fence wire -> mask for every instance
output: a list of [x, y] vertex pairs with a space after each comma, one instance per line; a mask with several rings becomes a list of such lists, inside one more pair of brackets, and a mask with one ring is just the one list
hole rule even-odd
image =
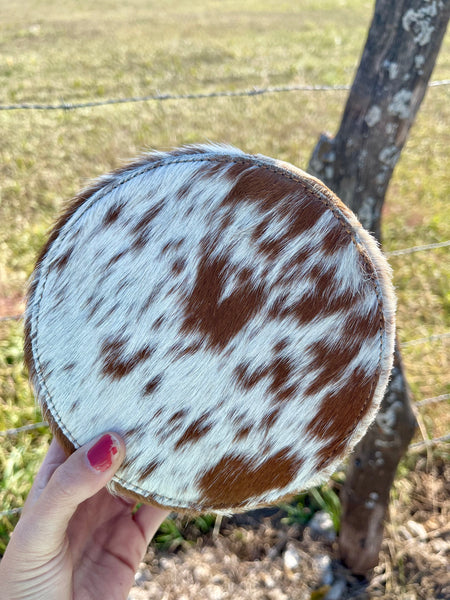
[[423, 344], [425, 343], [443, 340], [450, 338], [450, 333], [446, 331], [446, 333], [430, 335], [430, 336], [419, 338], [412, 340], [406, 341], [399, 344], [400, 347], [405, 347]]
[[410, 254], [416, 252], [429, 250], [446, 247], [450, 246], [450, 240], [429, 244], [428, 245], [416, 246], [408, 248], [385, 252], [385, 256], [390, 257]]
[[[135, 97], [113, 98], [80, 102], [76, 103], [63, 101], [54, 104], [50, 103], [26, 103], [8, 104], [0, 105], [0, 110], [4, 111], [19, 110], [70, 110], [86, 108], [93, 108], [101, 106], [155, 101], [178, 100], [195, 100], [208, 98], [231, 97], [247, 97], [258, 96], [268, 94], [290, 92], [318, 92], [347, 91], [351, 89], [351, 85], [347, 84], [341, 85], [302, 85], [280, 86], [261, 88], [254, 88], [246, 90], [228, 90], [208, 92], [177, 94], [166, 93], [166, 94], [159, 93], [143, 96]], [[450, 85], [450, 80], [438, 80], [429, 83], [427, 87], [438, 87]]]
[[427, 398], [416, 402], [415, 406], [419, 407], [427, 405], [444, 401], [449, 400], [450, 400], [450, 394], [442, 394], [442, 395], [435, 397], [431, 398]]

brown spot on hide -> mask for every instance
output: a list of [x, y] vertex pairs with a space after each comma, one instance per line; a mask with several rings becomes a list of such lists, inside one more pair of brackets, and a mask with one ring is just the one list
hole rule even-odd
[[306, 395], [313, 395], [321, 391], [325, 386], [339, 378], [344, 370], [357, 355], [361, 348], [360, 343], [337, 343], [331, 346], [326, 340], [322, 340], [311, 345], [310, 350], [314, 358], [313, 364], [320, 367], [315, 375], [315, 379], [311, 382], [306, 391]]
[[[243, 201], [256, 202], [260, 205], [262, 211], [267, 211], [276, 206], [278, 216], [289, 215], [290, 219], [289, 227], [285, 235], [284, 240], [292, 239], [311, 229], [322, 215], [328, 210], [326, 204], [317, 198], [317, 193], [295, 179], [285, 175], [275, 169], [260, 168], [246, 164], [235, 164], [228, 171], [228, 177], [238, 180], [223, 202], [229, 204], [235, 204]], [[266, 248], [272, 255], [280, 250], [281, 240]], [[261, 224], [260, 228], [255, 231], [256, 235], [261, 234], [265, 226]], [[264, 252], [264, 246], [260, 249]]]
[[275, 409], [270, 413], [266, 414], [262, 420], [258, 429], [263, 430], [269, 431], [274, 425], [276, 422], [280, 413], [280, 409], [279, 407]]
[[119, 204], [118, 204], [111, 206], [106, 213], [103, 219], [103, 225], [106, 227], [111, 225], [115, 223], [117, 220], [123, 208], [123, 206]]
[[164, 245], [160, 253], [161, 258], [171, 250], [175, 251], [179, 250], [179, 249], [185, 241], [184, 237], [183, 239], [175, 240], [176, 239], [171, 240]]
[[129, 440], [129, 438], [134, 437], [137, 435], [138, 439], [142, 434], [143, 433], [143, 429], [142, 425], [140, 425], [132, 428], [126, 431], [123, 436], [125, 441]]
[[234, 437], [233, 442], [234, 443], [235, 443], [248, 437], [252, 429], [252, 427], [250, 426], [246, 426], [238, 431]]
[[287, 280], [290, 282], [294, 275], [298, 277], [305, 275], [306, 263], [312, 256], [313, 258], [316, 251], [316, 246], [310, 245], [306, 248], [302, 248], [280, 269], [280, 273], [275, 283], [278, 284], [285, 282]]
[[59, 258], [55, 260], [54, 265], [57, 269], [59, 273], [66, 267], [69, 260], [74, 250], [74, 247], [72, 246], [62, 254]]
[[185, 200], [183, 199], [190, 194], [192, 186], [192, 182], [188, 181], [189, 182], [184, 182], [180, 187], [177, 192], [177, 197], [179, 201]]
[[343, 328], [342, 337], [346, 343], [352, 343], [352, 341], [361, 342], [377, 336], [383, 323], [383, 316], [378, 305], [374, 303], [368, 312], [363, 312], [359, 314], [356, 310], [348, 315], [347, 314], [346, 323]]
[[141, 231], [140, 233], [136, 235], [131, 246], [131, 250], [133, 251], [137, 251], [142, 249], [145, 247], [149, 240], [149, 232], [147, 231]]
[[101, 299], [99, 299], [92, 305], [91, 305], [89, 310], [87, 314], [87, 318], [90, 319], [91, 319], [100, 307], [103, 304], [104, 300], [102, 297]]
[[73, 370], [76, 365], [75, 361], [70, 363], [66, 364], [63, 368], [64, 371], [69, 371]]
[[202, 342], [197, 342], [195, 343], [190, 345], [183, 348], [181, 346], [177, 349], [179, 350], [176, 356], [177, 360], [186, 356], [193, 355], [200, 350], [202, 346]]
[[287, 314], [289, 314], [289, 312], [285, 307], [286, 302], [287, 298], [287, 294], [281, 294], [271, 303], [269, 307], [268, 314], [269, 319], [274, 320], [284, 317]]
[[116, 302], [107, 312], [104, 317], [106, 319], [110, 317], [119, 307], [119, 302]]
[[181, 420], [188, 414], [186, 410], [183, 409], [178, 411], [172, 415], [168, 422], [170, 424], [174, 423], [177, 421]]
[[274, 238], [268, 239], [263, 241], [259, 246], [259, 251], [263, 254], [267, 256], [271, 259], [275, 259], [279, 256], [285, 245], [285, 240], [282, 238]]
[[169, 351], [165, 354], [167, 355], [165, 356], [175, 354], [181, 351], [182, 347], [183, 347], [182, 342], [178, 341], [170, 347]]
[[150, 358], [155, 350], [147, 345], [130, 356], [126, 356], [125, 347], [127, 340], [119, 337], [114, 338], [109, 338], [102, 344], [100, 353], [103, 363], [102, 371], [103, 375], [108, 376], [113, 379], [119, 379], [129, 374], [137, 366], [141, 363]]
[[305, 324], [316, 318], [324, 318], [334, 313], [351, 308], [361, 296], [358, 294], [359, 290], [348, 289], [341, 292], [339, 288], [339, 282], [336, 276], [336, 267], [323, 271], [319, 265], [315, 265], [308, 274], [311, 281], [311, 289], [290, 306], [285, 308], [279, 308], [279, 315], [284, 317], [291, 315], [301, 324]]
[[147, 395], [154, 393], [158, 387], [162, 379], [162, 375], [161, 374], [156, 376], [149, 381], [147, 383], [144, 388], [144, 394]]
[[236, 163], [229, 168], [227, 172], [227, 177], [236, 183], [224, 199], [223, 204], [235, 205], [244, 201], [251, 202], [257, 202], [263, 211], [267, 211], [276, 206], [282, 201], [289, 197], [290, 202], [295, 202], [299, 194], [299, 188], [296, 182], [285, 177], [275, 170], [260, 168], [248, 163]]
[[142, 215], [140, 219], [134, 226], [132, 230], [133, 234], [142, 234], [147, 232], [149, 224], [153, 221], [154, 218], [158, 215], [162, 208], [162, 206], [154, 206], [149, 209]]
[[165, 321], [165, 317], [162, 315], [161, 315], [153, 322], [152, 327], [153, 330], [158, 330], [162, 325]]
[[270, 367], [260, 367], [251, 372], [248, 363], [240, 363], [234, 370], [234, 374], [236, 375], [237, 381], [241, 388], [245, 391], [249, 390], [258, 384], [261, 380], [270, 375]]
[[198, 168], [197, 174], [203, 179], [207, 180], [217, 174], [221, 172], [227, 166], [220, 162], [215, 163], [211, 162], [205, 162]]
[[283, 489], [294, 479], [303, 461], [298, 458], [289, 455], [290, 448], [285, 448], [276, 454], [265, 459], [262, 464], [256, 465], [256, 461], [233, 455], [226, 455], [213, 467], [208, 470], [201, 478], [198, 484], [202, 494], [201, 503], [212, 505], [218, 508], [243, 505], [250, 497], [261, 495], [273, 489]]
[[156, 410], [153, 416], [154, 419], [158, 419], [161, 415], [163, 412], [163, 408], [160, 408]]
[[281, 340], [274, 345], [273, 348], [274, 353], [279, 353], [283, 351], [288, 346], [289, 340], [288, 338], [285, 338]]
[[173, 247], [173, 241], [166, 243], [161, 250], [161, 251], [160, 255], [163, 256]]
[[256, 285], [251, 281], [250, 276], [246, 277], [232, 294], [222, 300], [219, 300], [223, 288], [226, 282], [228, 263], [225, 258], [210, 259], [207, 252], [202, 258], [199, 265], [195, 284], [191, 294], [185, 301], [185, 316], [181, 329], [183, 333], [200, 332], [208, 338], [208, 347], [223, 349], [227, 344], [263, 306], [265, 299], [265, 293], [260, 285]]
[[[226, 214], [221, 220], [219, 230], [218, 228], [219, 233], [223, 233], [224, 232], [232, 225], [233, 221], [233, 216], [230, 214]], [[214, 214], [210, 220], [213, 224], [216, 218]]]
[[281, 392], [284, 387], [289, 381], [293, 366], [292, 361], [285, 357], [275, 359], [269, 366], [270, 373], [273, 378], [272, 384], [270, 386], [268, 390], [275, 394]]
[[189, 443], [193, 443], [208, 433], [212, 429], [212, 424], [205, 424], [210, 415], [205, 414], [195, 421], [187, 428], [183, 434], [179, 439], [175, 445], [175, 450], [177, 450], [182, 446]]
[[296, 393], [297, 391], [297, 386], [295, 385], [291, 385], [283, 388], [278, 391], [273, 401], [274, 403], [281, 401], [288, 400], [293, 397]]
[[367, 376], [362, 368], [358, 367], [350, 376], [345, 384], [338, 388], [336, 387], [322, 402], [315, 417], [308, 426], [308, 432], [321, 440], [327, 441], [326, 445], [319, 451], [317, 469], [323, 468], [343, 453], [350, 434], [369, 409], [373, 390], [377, 382], [379, 375], [377, 371], [371, 376]]
[[275, 401], [288, 399], [295, 393], [296, 389], [294, 385], [288, 386], [293, 366], [292, 361], [285, 357], [281, 357], [273, 360], [269, 365], [258, 368], [251, 372], [248, 363], [240, 363], [234, 370], [238, 384], [244, 391], [248, 391], [265, 378], [271, 378], [272, 381], [268, 389], [275, 397]]
[[157, 460], [150, 462], [140, 475], [138, 479], [138, 481], [142, 483], [143, 482], [156, 470], [160, 463]]
[[134, 459], [130, 457], [126, 458], [125, 458], [124, 462], [121, 465], [121, 469], [124, 470], [128, 469], [129, 467], [133, 465], [134, 461]]
[[352, 244], [352, 239], [350, 233], [346, 231], [341, 223], [336, 219], [336, 222], [333, 228], [328, 231], [323, 239], [322, 244], [322, 248], [325, 254], [332, 254]]
[[126, 253], [125, 251], [121, 251], [113, 256], [106, 265], [106, 267], [107, 269], [113, 265], [125, 255]]
[[295, 206], [287, 234], [287, 239], [293, 239], [312, 229], [317, 222], [323, 215], [328, 210], [325, 204], [317, 199], [312, 192], [308, 192], [308, 195], [303, 195], [301, 201]]
[[178, 258], [180, 259], [175, 260], [172, 265], [172, 272], [177, 275], [178, 275], [183, 272], [186, 266], [186, 262], [184, 259]]
[[232, 421], [233, 425], [238, 426], [242, 426], [247, 416], [247, 413], [239, 413], [237, 409], [232, 409], [232, 410], [228, 412], [227, 417]]
[[155, 432], [157, 436], [161, 442], [165, 442], [170, 437], [181, 430], [184, 424], [177, 422], [168, 427], [167, 424], [165, 424]]
[[256, 242], [260, 240], [260, 239], [264, 234], [268, 227], [270, 223], [270, 219], [271, 218], [267, 217], [262, 221], [255, 227], [251, 236], [251, 238], [252, 242]]

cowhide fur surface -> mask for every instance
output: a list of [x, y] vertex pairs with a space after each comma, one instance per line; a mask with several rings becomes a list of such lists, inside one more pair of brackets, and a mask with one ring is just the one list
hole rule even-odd
[[180, 511], [230, 513], [275, 503], [326, 479], [367, 430], [380, 404], [392, 366], [395, 303], [389, 267], [373, 238], [363, 229], [353, 214], [319, 181], [288, 164], [258, 155], [253, 157], [229, 146], [203, 145], [148, 155], [100, 179], [73, 200], [54, 228], [32, 275], [26, 314], [26, 360], [37, 399], [59, 440], [69, 452], [106, 430], [115, 430], [126, 440], [127, 458], [111, 484], [111, 491]]

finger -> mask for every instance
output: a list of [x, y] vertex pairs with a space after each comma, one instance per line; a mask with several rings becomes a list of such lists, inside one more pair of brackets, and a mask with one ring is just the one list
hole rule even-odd
[[139, 527], [146, 541], [146, 545], [148, 545], [163, 521], [167, 518], [170, 513], [170, 511], [148, 505], [143, 505], [134, 513], [133, 518]]
[[123, 460], [125, 453], [125, 446], [123, 440], [115, 433], [111, 432], [103, 435], [78, 449], [52, 473], [47, 485], [33, 506], [34, 533], [45, 539], [48, 546], [55, 548], [62, 543], [70, 520], [79, 504], [99, 492], [113, 476]]
[[37, 474], [24, 506], [24, 512], [38, 499], [54, 472], [66, 459], [66, 455], [56, 438], [53, 438], [43, 462]]

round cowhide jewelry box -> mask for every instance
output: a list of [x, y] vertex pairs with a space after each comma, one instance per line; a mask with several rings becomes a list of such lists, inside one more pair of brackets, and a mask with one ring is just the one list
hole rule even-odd
[[192, 512], [236, 512], [276, 502], [324, 480], [364, 434], [380, 405], [392, 364], [395, 304], [388, 266], [373, 238], [361, 226], [354, 215], [322, 183], [290, 165], [260, 155], [250, 156], [232, 147], [208, 145], [150, 154], [99, 180], [75, 198], [55, 226], [33, 272], [26, 313], [26, 359], [37, 398], [57, 438], [69, 452], [109, 429], [118, 432], [126, 440], [127, 458], [111, 483], [112, 491], [164, 507]]

